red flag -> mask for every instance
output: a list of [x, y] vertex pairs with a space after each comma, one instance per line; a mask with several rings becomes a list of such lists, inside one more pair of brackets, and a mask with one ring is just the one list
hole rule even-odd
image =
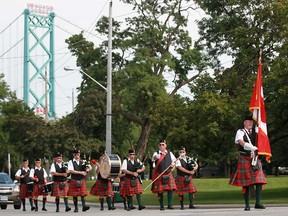
[[258, 130], [258, 134], [256, 146], [258, 147], [258, 154], [261, 155], [266, 155], [266, 160], [269, 164], [270, 160], [271, 155], [272, 156], [271, 152], [270, 143], [267, 132], [266, 117], [266, 115], [264, 103], [264, 98], [262, 80], [262, 66], [261, 57], [260, 55], [259, 61], [258, 72], [256, 81], [254, 85], [254, 88], [250, 103], [250, 107], [249, 108], [250, 110], [253, 114], [253, 119], [257, 122]]

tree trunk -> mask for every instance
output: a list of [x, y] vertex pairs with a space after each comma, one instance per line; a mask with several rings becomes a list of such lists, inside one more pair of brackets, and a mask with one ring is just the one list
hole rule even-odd
[[151, 129], [152, 124], [150, 120], [145, 120], [145, 121], [142, 126], [141, 130], [141, 134], [138, 140], [136, 151], [138, 159], [139, 158], [142, 162], [144, 155], [145, 157], [146, 149], [147, 145], [149, 136]]

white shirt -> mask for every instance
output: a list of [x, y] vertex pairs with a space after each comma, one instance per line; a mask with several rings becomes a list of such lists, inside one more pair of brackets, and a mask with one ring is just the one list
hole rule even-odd
[[[54, 162], [51, 166], [50, 171], [50, 173], [56, 172], [56, 169], [55, 164]], [[62, 162], [58, 163], [56, 163], [61, 169], [62, 167]]]
[[[16, 172], [15, 176], [16, 176], [20, 177], [21, 175], [21, 169], [20, 169]], [[30, 170], [29, 167], [26, 169], [23, 167], [21, 168], [27, 172]]]
[[68, 162], [68, 170], [74, 170], [73, 162], [76, 161], [77, 165], [81, 164], [80, 163], [80, 160], [77, 160], [73, 158], [73, 159]]
[[[154, 153], [152, 157], [152, 161], [155, 162], [154, 157], [154, 156], [158, 155], [159, 159], [162, 154], [163, 153], [159, 150], [155, 152]], [[176, 159], [176, 158], [172, 152], [170, 150], [170, 155], [172, 162], [173, 163]]]
[[[38, 167], [40, 168], [36, 167], [33, 169], [31, 169], [29, 177], [34, 177], [35, 171], [37, 169], [39, 170], [43, 167]], [[48, 177], [47, 173], [45, 169], [43, 169], [44, 173], [44, 178], [47, 178]]]
[[[244, 129], [247, 131], [249, 130], [245, 128], [243, 129], [238, 129], [236, 133], [235, 139], [235, 143], [238, 144], [239, 144], [239, 141], [242, 140], [243, 140], [244, 134], [245, 136]], [[255, 132], [258, 133], [258, 127], [255, 127]]]
[[143, 165], [144, 168], [144, 166], [142, 162], [138, 159], [133, 160], [133, 161], [128, 158], [127, 159], [127, 160], [125, 159], [122, 164], [121, 169], [121, 170], [125, 170], [123, 169], [127, 170], [127, 163], [129, 159], [129, 162], [130, 160], [133, 165], [134, 165], [135, 160], [136, 162], [140, 162], [140, 165]]
[[182, 166], [181, 163], [180, 159], [183, 159], [187, 164], [187, 161], [186, 156], [184, 157], [180, 157], [179, 160], [176, 161], [176, 167], [181, 166]]

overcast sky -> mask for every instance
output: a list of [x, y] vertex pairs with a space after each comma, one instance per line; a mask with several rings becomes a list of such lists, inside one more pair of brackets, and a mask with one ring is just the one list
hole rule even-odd
[[[69, 113], [72, 111], [72, 101], [76, 107], [76, 98], [78, 93], [75, 89], [80, 86], [81, 80], [81, 74], [78, 72], [68, 72], [63, 70], [64, 65], [72, 68], [76, 68], [75, 63], [75, 58], [70, 55], [64, 40], [74, 34], [78, 34], [82, 29], [93, 34], [96, 33], [93, 30], [97, 21], [104, 15], [109, 17], [109, 4], [110, 0], [31, 0], [1, 0], [0, 15], [0, 73], [4, 73], [6, 82], [11, 86], [11, 89], [16, 91], [18, 97], [23, 99], [23, 74], [15, 74], [15, 69], [17, 66], [17, 71], [23, 71], [23, 46], [20, 44], [11, 51], [1, 57], [2, 53], [3, 54], [23, 37], [24, 15], [21, 15], [29, 2], [30, 3], [52, 6], [56, 15], [54, 20], [55, 28], [55, 106], [56, 116], [60, 117]], [[125, 5], [118, 0], [113, 0], [112, 16], [118, 20], [124, 20], [126, 17], [135, 15], [130, 5]], [[103, 41], [98, 36], [85, 33], [86, 38], [96, 43]], [[39, 89], [44, 89], [44, 80], [39, 80]], [[200, 19], [201, 17], [200, 13], [195, 13], [193, 17]], [[196, 29], [194, 21], [190, 23], [192, 29]], [[14, 24], [3, 32], [4, 29], [12, 23]], [[72, 90], [74, 93], [74, 100], [72, 97]]]

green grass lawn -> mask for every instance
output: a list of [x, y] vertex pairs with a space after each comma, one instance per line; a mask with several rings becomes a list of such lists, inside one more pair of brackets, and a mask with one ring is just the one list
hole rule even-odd
[[[195, 204], [243, 204], [244, 200], [241, 191], [242, 188], [229, 185], [228, 183], [229, 179], [227, 178], [200, 178], [193, 180], [195, 184], [198, 191], [195, 195], [194, 205]], [[268, 184], [264, 185], [264, 190], [262, 196], [263, 203], [267, 204], [280, 203], [288, 203], [288, 176], [282, 176], [276, 177], [272, 176], [268, 176], [267, 179]], [[151, 188], [149, 188], [142, 194], [142, 201], [144, 205], [158, 205], [157, 195], [151, 193]], [[87, 198], [87, 202], [98, 202], [98, 197], [93, 196], [89, 195]], [[179, 203], [178, 197], [175, 193], [173, 197], [173, 203], [176, 205], [180, 204]], [[88, 181], [87, 184], [88, 190], [89, 192], [91, 187], [95, 181]], [[151, 181], [149, 180], [143, 180], [143, 190]], [[184, 196], [185, 204], [188, 205], [188, 195]], [[255, 202], [255, 198], [251, 198], [251, 205]], [[164, 203], [167, 203], [167, 197], [165, 194], [164, 199]]]

